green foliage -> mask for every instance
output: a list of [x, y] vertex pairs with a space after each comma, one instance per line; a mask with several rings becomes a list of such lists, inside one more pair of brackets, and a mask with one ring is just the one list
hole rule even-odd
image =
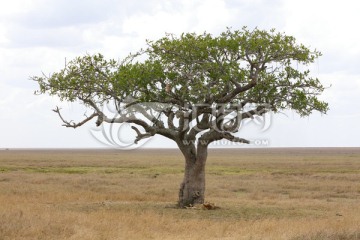
[[141, 102], [158, 102], [182, 105], [228, 103], [245, 103], [270, 104], [272, 110], [276, 112], [288, 108], [296, 110], [302, 116], [308, 115], [314, 110], [325, 113], [328, 109], [328, 104], [318, 99], [324, 88], [318, 79], [311, 77], [306, 67], [322, 54], [297, 43], [294, 37], [279, 33], [274, 30], [267, 31], [256, 29], [250, 31], [245, 27], [239, 31], [228, 29], [217, 37], [207, 33], [200, 34], [186, 33], [178, 37], [170, 34], [156, 41], [148, 41], [148, 47], [137, 54], [131, 55], [123, 61], [107, 60], [100, 54], [92, 56], [88, 55], [74, 59], [62, 70], [47, 77], [32, 77], [39, 83], [40, 89], [37, 93], [46, 93], [59, 96], [61, 100], [70, 101], [81, 100], [86, 106], [90, 101], [100, 105], [111, 100], [123, 102], [127, 97], [131, 97]]
[[47, 92], [51, 95], [55, 95], [59, 96], [61, 100], [71, 101], [72, 102], [79, 99], [83, 100], [86, 99], [98, 99], [98, 101], [103, 102], [112, 98], [111, 94], [113, 94], [115, 89], [121, 86], [121, 81], [117, 81], [115, 86], [114, 84], [117, 68], [117, 64], [115, 60], [105, 60], [102, 54], [96, 54], [98, 55], [91, 56], [87, 55], [83, 57], [78, 57], [67, 64], [67, 66], [58, 73], [54, 73], [49, 77], [44, 76], [40, 77], [33, 77], [33, 79], [39, 83], [40, 89], [37, 93], [43, 93]]

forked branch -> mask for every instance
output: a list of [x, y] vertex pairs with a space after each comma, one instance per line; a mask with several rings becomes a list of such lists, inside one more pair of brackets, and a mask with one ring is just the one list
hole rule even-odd
[[155, 134], [153, 133], [148, 132], [144, 133], [141, 133], [139, 129], [134, 126], [130, 127], [136, 132], [138, 136], [136, 138], [134, 142], [136, 145], [140, 140], [151, 137]]
[[52, 110], [57, 113], [64, 124], [62, 126], [68, 127], [75, 128], [79, 127], [83, 125], [92, 119], [97, 116], [100, 117], [98, 113], [94, 113], [91, 115], [85, 118], [83, 121], [76, 123], [72, 121], [66, 121], [62, 116], [60, 112], [61, 109], [59, 107], [55, 107], [57, 108]]

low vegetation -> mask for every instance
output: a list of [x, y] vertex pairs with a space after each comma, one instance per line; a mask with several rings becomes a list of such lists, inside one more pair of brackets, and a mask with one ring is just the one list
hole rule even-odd
[[183, 162], [181, 154], [175, 150], [147, 150], [127, 151], [105, 150], [81, 150], [53, 151], [21, 150], [0, 151], [0, 239], [257, 239], [337, 239], [360, 239], [360, 148], [315, 149], [244, 149], [232, 150], [212, 149], [207, 164], [207, 201], [215, 204], [216, 209], [197, 208], [181, 209], [176, 208], [178, 185], [183, 177]]

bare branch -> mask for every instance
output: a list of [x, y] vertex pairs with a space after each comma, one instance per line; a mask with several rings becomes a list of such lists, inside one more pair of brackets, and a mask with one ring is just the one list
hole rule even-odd
[[232, 132], [237, 132], [239, 128], [241, 119], [240, 116], [241, 115], [237, 112], [236, 111], [236, 116], [228, 121], [224, 123], [223, 122], [223, 127], [221, 127], [225, 130], [223, 131]]
[[222, 133], [222, 136], [223, 138], [233, 142], [236, 142], [249, 144], [250, 142], [251, 141], [242, 138], [236, 137], [230, 134], [231, 133], [224, 132], [226, 133]]
[[220, 132], [213, 129], [208, 132], [205, 133], [199, 138], [199, 142], [203, 144], [205, 143], [209, 144], [215, 141], [221, 140], [222, 139], [226, 139], [233, 142], [236, 142], [249, 144], [250, 142], [250, 141], [245, 139], [233, 136], [231, 133], [227, 132]]
[[223, 97], [222, 97], [215, 102], [222, 103], [226, 103], [230, 101], [235, 98], [238, 94], [246, 91], [252, 88], [256, 85], [256, 81], [252, 81], [246, 85], [241, 87], [241, 86], [236, 87], [236, 88]]
[[138, 136], [136, 138], [134, 142], [136, 145], [140, 140], [151, 137], [156, 133], [145, 132], [147, 133], [141, 133], [138, 128], [137, 128], [134, 126], [130, 127], [136, 132]]
[[59, 107], [55, 107], [57, 108], [52, 110], [57, 113], [64, 124], [63, 125], [63, 126], [68, 127], [75, 128], [79, 127], [83, 125], [87, 122], [94, 118], [95, 117], [100, 115], [98, 113], [94, 113], [88, 117], [87, 117], [82, 121], [78, 123], [74, 123], [73, 121], [66, 121], [62, 116], [60, 112], [61, 109]]
[[155, 125], [160, 128], [164, 128], [164, 123], [160, 120], [161, 111], [157, 118], [156, 119], [153, 113], [148, 114], [147, 110], [153, 111], [152, 110], [151, 108], [145, 109], [145, 107], [138, 104], [133, 106], [136, 111], [140, 113], [147, 119], [153, 123]]
[[177, 129], [174, 124], [174, 119], [175, 115], [173, 111], [170, 110], [170, 113], [168, 115], [168, 127], [171, 129], [175, 130]]
[[252, 118], [253, 118], [254, 115], [258, 115], [260, 116], [264, 114], [270, 110], [269, 106], [263, 105], [258, 105], [256, 109], [245, 112], [241, 114], [241, 119]]
[[196, 120], [197, 124], [193, 127], [191, 129], [189, 132], [188, 137], [189, 140], [195, 140], [196, 135], [201, 132], [206, 130], [211, 126], [209, 125], [210, 119], [210, 115], [209, 113], [204, 113], [200, 122], [197, 116]]

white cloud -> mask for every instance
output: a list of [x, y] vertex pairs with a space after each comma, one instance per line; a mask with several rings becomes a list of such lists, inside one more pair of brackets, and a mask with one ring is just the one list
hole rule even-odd
[[70, 48], [76, 49], [77, 48], [83, 48], [82, 44], [84, 44], [82, 37], [82, 31], [73, 27], [62, 28], [50, 29], [30, 29], [22, 27], [15, 26], [7, 31], [7, 36], [10, 40], [9, 45], [13, 48], [18, 48], [41, 47]]
[[201, 29], [203, 31], [209, 31], [210, 29], [217, 28], [213, 30], [215, 30], [218, 32], [222, 31], [230, 24], [230, 20], [233, 15], [231, 8], [227, 7], [224, 1], [220, 0], [210, 0], [206, 1], [202, 1], [197, 7], [194, 12], [197, 18], [197, 23], [196, 27]]
[[132, 16], [125, 20], [123, 24], [123, 29], [124, 33], [129, 34], [136, 36], [139, 40], [145, 42], [144, 39], [150, 39], [157, 38], [163, 36], [167, 32], [174, 32], [175, 29], [177, 33], [183, 31], [187, 28], [187, 24], [186, 19], [180, 14], [172, 14], [164, 11], [160, 11], [154, 15], [151, 15], [144, 13], [137, 15]]
[[360, 115], [360, 75], [350, 75], [345, 72], [336, 72], [338, 73], [323, 74], [318, 77], [326, 84], [331, 87], [325, 90], [322, 98], [329, 103], [330, 109], [329, 113], [333, 116], [346, 116], [350, 117]]
[[62, 127], [60, 118], [55, 113], [50, 110], [57, 106], [64, 107], [64, 112], [68, 117], [78, 119], [82, 116], [84, 109], [76, 104], [62, 103], [56, 98], [45, 96], [35, 96], [31, 90], [0, 83], [0, 94], [2, 98], [0, 101], [0, 130], [1, 134], [0, 141], [0, 149], [4, 148], [51, 147], [94, 147], [99, 146], [97, 142], [91, 138], [87, 127], [75, 130]]
[[72, 0], [55, 1], [49, 2], [45, 0], [35, 0], [30, 10], [29, 7], [25, 13], [15, 15], [14, 20], [27, 27], [32, 29], [39, 28], [53, 28], [86, 25], [103, 21], [105, 21], [119, 10], [119, 2], [114, 0], [104, 0], [100, 1], [90, 0], [84, 0], [70, 1]]
[[0, 10], [0, 16], [3, 18], [11, 18], [12, 16], [25, 13], [30, 10], [35, 3], [37, 1], [33, 0], [11, 0], [13, 1], [8, 1], [5, 3], [3, 2], [1, 7]]
[[30, 76], [41, 75], [42, 73], [49, 74], [60, 69], [60, 68], [64, 66], [66, 57], [71, 58], [80, 53], [73, 53], [61, 49], [40, 47], [38, 48], [30, 48], [26, 49], [22, 48], [0, 48], [1, 53], [0, 58], [0, 81], [7, 84], [18, 88], [33, 89], [37, 87], [36, 83], [30, 80]]
[[284, 1], [284, 11], [286, 14], [286, 25], [283, 29], [288, 33], [294, 35], [301, 42], [308, 46], [319, 49], [325, 55], [319, 60], [325, 65], [323, 69], [328, 72], [346, 71], [360, 73], [359, 67], [357, 67], [360, 56], [360, 32], [356, 30], [357, 25], [360, 21], [360, 16], [358, 12], [360, 5], [358, 1], [352, 0], [346, 0], [342, 1], [332, 0], [328, 1], [322, 0], [317, 1], [307, 0], [302, 1]]

